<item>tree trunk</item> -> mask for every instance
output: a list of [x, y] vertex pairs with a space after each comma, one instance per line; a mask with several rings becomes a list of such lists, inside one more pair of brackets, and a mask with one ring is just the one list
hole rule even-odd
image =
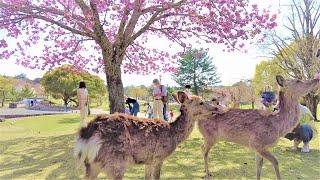
[[99, 106], [102, 106], [102, 100], [104, 99], [100, 98], [99, 101]]
[[64, 111], [67, 112], [68, 99], [64, 99], [63, 102], [64, 100]]
[[4, 107], [5, 99], [6, 99], [4, 90], [2, 93], [3, 93], [3, 99], [2, 97], [1, 107]]
[[307, 94], [304, 98], [304, 101], [306, 105], [310, 110], [312, 114], [316, 119], [317, 120], [319, 120], [319, 117], [317, 117], [317, 106], [319, 102], [319, 96], [313, 93], [311, 93]]
[[108, 68], [107, 66], [106, 68], [106, 72], [107, 86], [109, 98], [109, 106], [110, 112], [111, 114], [117, 112], [125, 113], [124, 112], [124, 92], [123, 85], [121, 77], [121, 65], [116, 63], [110, 63]]
[[196, 80], [196, 70], [197, 66], [196, 68], [196, 61], [194, 57], [193, 60], [193, 83], [195, 96], [196, 94], [198, 97], [199, 93], [199, 92]]

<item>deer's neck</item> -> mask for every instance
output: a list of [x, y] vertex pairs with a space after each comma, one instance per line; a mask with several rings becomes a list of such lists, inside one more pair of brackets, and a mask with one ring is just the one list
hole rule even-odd
[[289, 132], [294, 128], [295, 128], [299, 121], [299, 113], [300, 113], [298, 100], [297, 97], [296, 97], [289, 93], [285, 93], [281, 91], [279, 93], [279, 100], [280, 106], [279, 104], [280, 109], [279, 116], [280, 117], [278, 121], [280, 134], [282, 135], [285, 134]]
[[191, 133], [193, 129], [194, 125], [194, 123], [189, 117], [183, 107], [180, 110], [180, 114], [176, 119], [174, 123], [173, 121], [171, 128], [172, 126], [172, 133], [175, 137], [178, 143], [182, 142], [182, 141], [186, 140]]

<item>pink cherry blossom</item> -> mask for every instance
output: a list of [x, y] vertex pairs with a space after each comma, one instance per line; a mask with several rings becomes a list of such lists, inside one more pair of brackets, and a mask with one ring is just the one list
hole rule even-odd
[[[109, 53], [125, 52], [117, 55], [124, 72], [145, 74], [156, 71], [174, 71], [177, 55], [193, 45], [189, 43], [190, 38], [194, 37], [199, 39], [198, 43], [216, 43], [225, 44], [227, 50], [232, 51], [239, 48], [243, 48], [246, 41], [257, 38], [262, 41], [264, 31], [275, 27], [276, 15], [270, 15], [269, 10], [259, 10], [258, 5], [250, 5], [248, 0], [217, 0], [213, 1], [201, 0], [176, 0], [172, 1], [162, 0], [147, 1], [143, 0], [122, 0], [118, 1], [108, 0], [58, 0], [29, 1], [25, 0], [1, 0], [0, 5], [0, 29], [7, 36], [7, 40], [0, 40], [0, 57], [5, 58], [15, 59], [18, 63], [31, 68], [49, 69], [66, 63], [71, 64], [80, 69], [88, 69], [98, 72], [105, 71], [104, 64], [109, 60], [101, 53], [105, 48], [114, 49]], [[168, 47], [175, 43], [179, 44], [181, 48], [176, 50], [176, 53], [161, 51], [162, 47], [149, 47], [148, 42], [158, 40], [153, 37], [165, 38], [169, 40]], [[36, 56], [31, 49], [36, 48], [42, 52], [40, 56]], [[18, 43], [6, 44], [9, 39], [15, 39]]]

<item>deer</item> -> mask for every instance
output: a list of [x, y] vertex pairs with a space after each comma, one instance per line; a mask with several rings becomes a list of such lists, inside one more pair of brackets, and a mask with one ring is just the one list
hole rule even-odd
[[303, 96], [318, 86], [320, 79], [319, 74], [315, 79], [302, 81], [298, 80], [286, 80], [281, 76], [276, 76], [276, 79], [279, 86], [279, 103], [280, 111], [273, 113], [260, 110], [228, 109], [225, 113], [218, 113], [211, 116], [211, 118], [205, 119], [198, 121], [198, 128], [204, 139], [204, 143], [202, 147], [205, 171], [205, 178], [210, 180], [211, 173], [210, 175], [208, 164], [208, 155], [210, 150], [214, 144], [221, 140], [223, 140], [239, 144], [254, 150], [256, 154], [256, 178], [260, 180], [262, 165], [263, 167], [263, 159], [267, 159], [272, 164], [277, 180], [281, 179], [278, 162], [276, 158], [268, 149], [276, 145], [279, 138], [282, 137], [293, 130], [299, 122], [299, 105], [298, 101], [299, 97]]
[[145, 179], [160, 179], [161, 168], [164, 160], [171, 154], [172, 154], [179, 144], [188, 138], [193, 129], [196, 120], [207, 118], [219, 109], [204, 101], [199, 97], [195, 96], [190, 97], [181, 90], [171, 96], [180, 104], [180, 115], [172, 122], [168, 123], [162, 120], [139, 118], [133, 116], [120, 113], [98, 116], [85, 127], [79, 130], [77, 139], [74, 151], [74, 155], [78, 163], [85, 166], [87, 179], [96, 179], [100, 171], [104, 171], [110, 179], [118, 180], [123, 178], [125, 172], [128, 166], [134, 164], [145, 164]]

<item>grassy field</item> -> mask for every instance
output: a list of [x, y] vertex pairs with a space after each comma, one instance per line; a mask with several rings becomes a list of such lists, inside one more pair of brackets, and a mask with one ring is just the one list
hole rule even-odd
[[[75, 141], [75, 133], [79, 123], [77, 115], [68, 114], [70, 115], [60, 115], [29, 118], [18, 120], [8, 120], [0, 125], [0, 179], [79, 179], [83, 177], [84, 173], [82, 169], [78, 170], [75, 167], [75, 162], [72, 155], [73, 148]], [[232, 143], [220, 142], [214, 147], [210, 153], [210, 168], [214, 175], [214, 179], [255, 179], [255, 169], [254, 154], [252, 151]], [[320, 177], [320, 158], [319, 135], [311, 143], [311, 153], [307, 154], [292, 151], [290, 142], [284, 139], [280, 140], [279, 145], [275, 147], [272, 151], [278, 158], [283, 179], [308, 179], [312, 180]], [[196, 128], [195, 129], [188, 140], [182, 143], [174, 153], [165, 161], [162, 172], [162, 179], [201, 179], [204, 175], [203, 162], [200, 147], [203, 142], [200, 134]], [[125, 175], [125, 179], [143, 179], [144, 173], [144, 166], [138, 166], [130, 167]], [[262, 174], [263, 179], [274, 179], [274, 174], [270, 163], [266, 161]], [[105, 174], [101, 173], [100, 178], [105, 178]], [[318, 130], [320, 130], [320, 123], [317, 123]]]

